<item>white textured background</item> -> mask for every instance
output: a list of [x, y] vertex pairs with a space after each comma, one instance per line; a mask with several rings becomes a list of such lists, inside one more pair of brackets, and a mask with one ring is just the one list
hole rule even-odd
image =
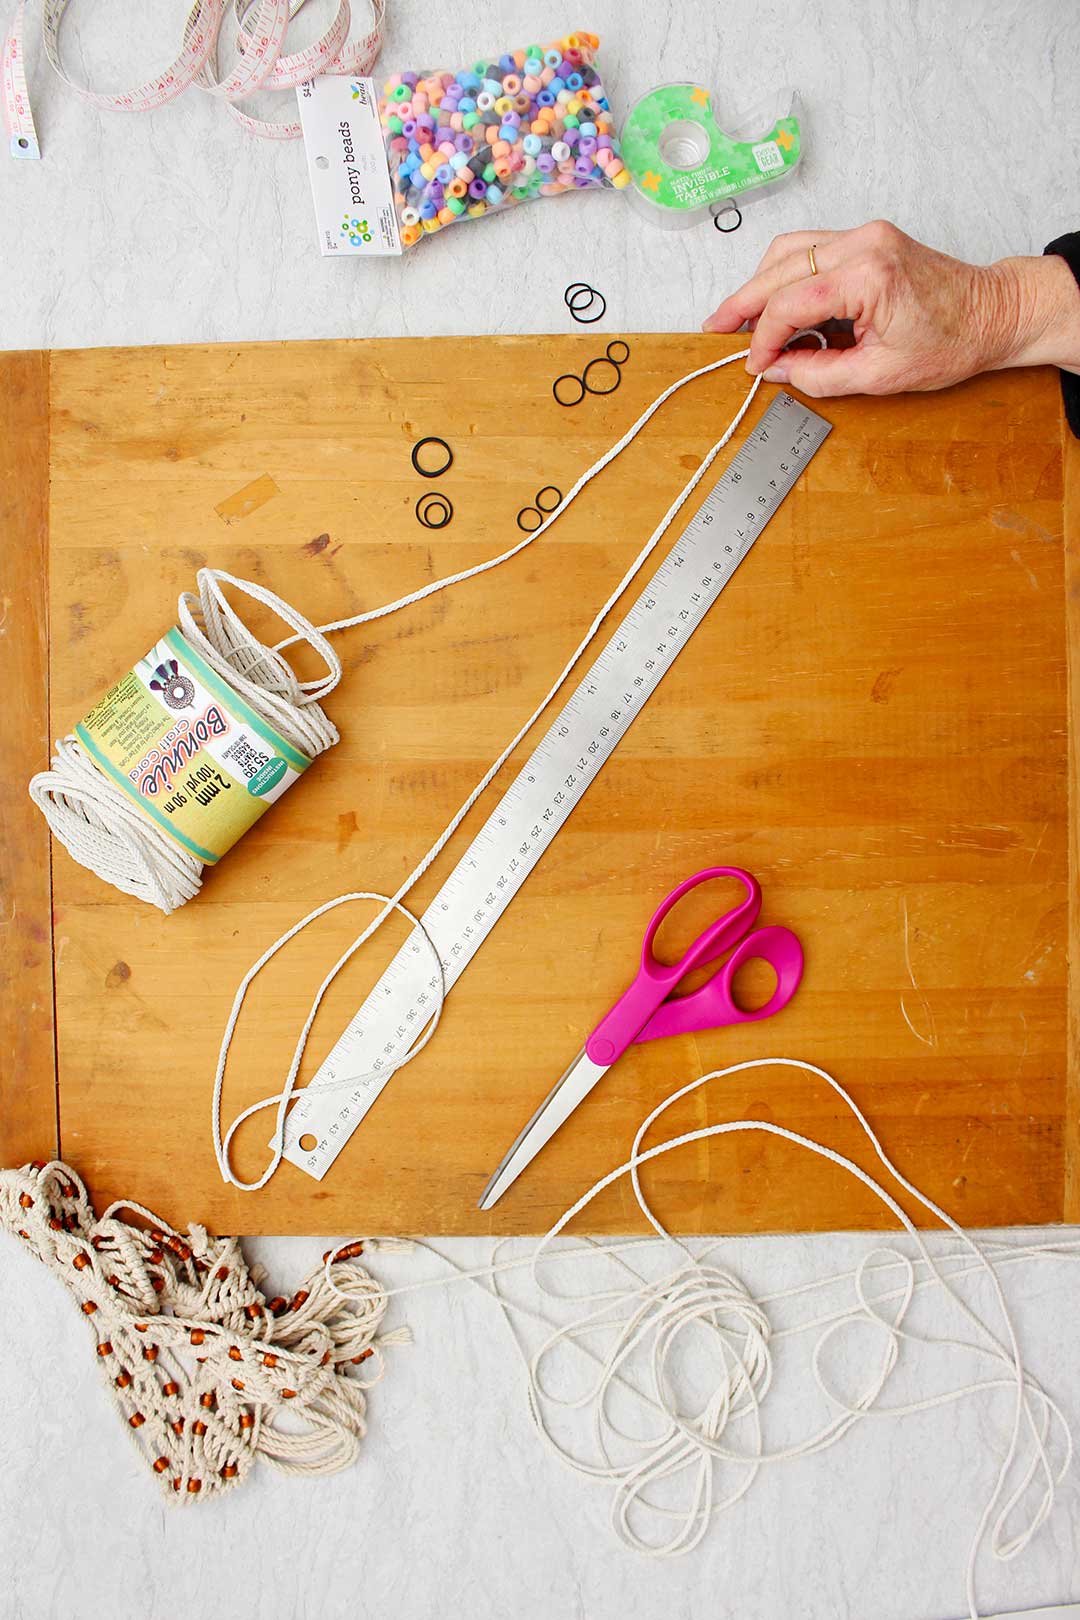
[[[601, 68], [618, 111], [659, 82], [694, 77], [713, 89], [718, 109], [738, 115], [790, 82], [803, 96], [808, 153], [798, 183], [751, 208], [734, 235], [646, 231], [620, 194], [582, 195], [543, 202], [426, 240], [402, 262], [327, 261], [319, 257], [301, 147], [246, 139], [216, 102], [194, 92], [148, 118], [96, 113], [54, 80], [33, 37], [27, 51], [44, 157], [41, 164], [0, 163], [1, 345], [6, 347], [563, 330], [569, 325], [560, 295], [568, 279], [585, 278], [606, 291], [611, 330], [688, 330], [751, 270], [773, 233], [812, 224], [844, 228], [881, 214], [947, 250], [984, 262], [1008, 252], [1035, 252], [1078, 221], [1080, 28], [1073, 0], [591, 0], [469, 8], [443, 0], [389, 0], [387, 67], [461, 65], [488, 51], [586, 26], [602, 37]], [[163, 19], [183, 17], [187, 0], [156, 0], [163, 27], [147, 27], [144, 0], [111, 0], [107, 6], [74, 5], [63, 45], [71, 73], [113, 90], [161, 61], [151, 42], [167, 38]], [[329, 0], [296, 22], [298, 44], [310, 38]], [[119, 50], [134, 69], [109, 68]]]
[[[657, 82], [693, 76], [733, 115], [791, 81], [803, 95], [808, 158], [792, 188], [749, 209], [739, 233], [647, 231], [620, 197], [583, 196], [540, 205], [423, 243], [404, 263], [327, 262], [318, 256], [299, 147], [251, 143], [214, 104], [195, 95], [146, 119], [98, 115], [51, 80], [34, 37], [27, 52], [45, 159], [39, 166], [0, 161], [0, 347], [568, 329], [562, 286], [581, 276], [606, 291], [609, 330], [689, 329], [747, 274], [774, 232], [806, 225], [845, 226], [882, 214], [938, 246], [977, 260], [1032, 250], [1080, 222], [1080, 21], [1072, 0], [733, 0], [721, 5], [582, 0], [571, 9], [509, 0], [478, 18], [447, 0], [390, 0], [387, 66], [454, 64], [581, 25], [604, 35], [603, 70], [618, 110]], [[520, 1372], [498, 1312], [468, 1285], [414, 1297], [404, 1311], [418, 1342], [396, 1354], [371, 1403], [371, 1432], [363, 1461], [347, 1475], [307, 1485], [263, 1473], [220, 1505], [173, 1512], [136, 1461], [101, 1385], [87, 1330], [59, 1288], [9, 1243], [0, 1244], [0, 1609], [2, 1620], [300, 1617], [640, 1620], [940, 1620], [963, 1613], [962, 1563], [1009, 1411], [1004, 1397], [860, 1430], [829, 1454], [770, 1473], [689, 1559], [655, 1565], [620, 1548], [606, 1524], [607, 1501], [541, 1452], [527, 1425]], [[1080, 1271], [1056, 1260], [1008, 1277], [1026, 1360], [1074, 1420], [1080, 1418]], [[151, 27], [140, 0], [74, 8], [65, 36], [72, 67], [116, 88], [163, 59], [152, 43], [183, 16], [182, 0], [156, 4]], [[1024, 1562], [983, 1573], [987, 1609], [1080, 1599], [1080, 1492], [1072, 1482]], [[726, 1260], [759, 1293], [856, 1261], [871, 1240], [841, 1237], [733, 1241]], [[294, 1238], [255, 1245], [284, 1292], [326, 1244]], [[396, 1283], [436, 1271], [426, 1256], [375, 1256], [373, 1268]], [[778, 1427], [798, 1431], [804, 1387], [797, 1377], [773, 1392]], [[959, 1383], [979, 1370], [954, 1355], [919, 1375]], [[453, 1245], [457, 1260], [479, 1258], [485, 1243]]]

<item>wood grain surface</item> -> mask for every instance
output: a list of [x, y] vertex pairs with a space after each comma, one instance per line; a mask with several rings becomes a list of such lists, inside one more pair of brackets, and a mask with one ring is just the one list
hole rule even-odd
[[0, 1146], [0, 1163], [52, 1158], [58, 1149], [51, 920], [51, 854], [48, 830], [26, 794], [26, 782], [47, 755], [49, 736], [48, 697], [48, 524], [49, 370], [47, 354], [30, 352], [3, 356], [0, 372], [0, 691], [3, 768], [0, 772]]
[[[983, 1224], [1061, 1220], [1078, 1093], [1067, 1085], [1069, 860], [1065, 583], [1060, 405], [1053, 373], [1000, 374], [939, 396], [827, 402], [833, 435], [450, 997], [437, 1038], [389, 1087], [321, 1185], [285, 1164], [265, 1192], [245, 1195], [221, 1184], [209, 1142], [211, 1081], [220, 1033], [240, 975], [277, 934], [315, 904], [349, 888], [394, 888], [535, 703], [612, 583], [742, 399], [746, 376], [736, 367], [687, 387], [542, 541], [501, 570], [339, 639], [346, 677], [327, 705], [343, 739], [209, 876], [201, 896], [169, 919], [118, 894], [54, 850], [56, 1000], [63, 1148], [99, 1197], [134, 1196], [170, 1219], [247, 1232], [539, 1231], [627, 1152], [636, 1124], [662, 1096], [704, 1069], [754, 1056], [797, 1055], [823, 1064], [851, 1088], [901, 1168], [962, 1221]], [[358, 611], [501, 550], [540, 484], [567, 486], [671, 379], [717, 355], [725, 339], [633, 336], [620, 390], [567, 411], [552, 402], [550, 380], [600, 352], [596, 337], [366, 342], [57, 353], [51, 357], [51, 710], [53, 735], [64, 731], [175, 619], [175, 600], [205, 561], [266, 583], [319, 621]], [[791, 925], [806, 945], [807, 976], [792, 1006], [770, 1023], [661, 1042], [626, 1055], [490, 1216], [475, 1212], [476, 1197], [505, 1147], [633, 969], [642, 928], [667, 888], [701, 865], [746, 864], [764, 885], [763, 920]], [[666, 1220], [687, 1232], [888, 1225], [888, 1212], [834, 1168], [774, 1138], [748, 1133], [698, 1144], [652, 1166], [645, 1181]], [[255, 984], [226, 1083], [226, 1117], [279, 1086], [308, 1001], [330, 961], [370, 912], [324, 918]], [[672, 1111], [649, 1140], [731, 1117], [780, 1122], [872, 1165], [858, 1130], [824, 1084], [778, 1068], [715, 1083]], [[344, 973], [319, 1015], [303, 1074], [310, 1074], [404, 935], [389, 924]], [[452, 443], [454, 523], [438, 534], [417, 527], [411, 443], [430, 432]], [[596, 1201], [581, 1225], [600, 1232], [640, 1225], [625, 1183]], [[411, 897], [426, 904], [494, 803], [498, 783]], [[256, 1119], [240, 1133], [238, 1168], [261, 1170], [269, 1126]], [[18, 690], [32, 706], [42, 683], [27, 670]]]
[[1077, 718], [1080, 714], [1080, 442], [1063, 422], [1065, 572], [1066, 576], [1066, 622], [1069, 696], [1069, 943], [1069, 1008], [1064, 1150], [1065, 1160], [1064, 1219], [1071, 1223], [1080, 1223], [1080, 741], [1077, 734]]

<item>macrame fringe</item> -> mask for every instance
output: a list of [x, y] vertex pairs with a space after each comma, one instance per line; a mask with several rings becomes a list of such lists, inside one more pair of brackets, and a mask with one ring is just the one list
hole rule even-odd
[[113, 1203], [97, 1218], [80, 1177], [63, 1162], [38, 1163], [0, 1172], [0, 1227], [18, 1237], [69, 1290], [95, 1333], [97, 1356], [106, 1384], [140, 1453], [171, 1501], [201, 1500], [243, 1482], [259, 1456], [284, 1473], [310, 1476], [334, 1473], [354, 1462], [366, 1433], [366, 1390], [383, 1376], [383, 1347], [410, 1341], [408, 1328], [380, 1334], [387, 1295], [358, 1259], [379, 1244], [356, 1241], [328, 1254], [292, 1298], [266, 1298], [260, 1287], [264, 1268], [247, 1266], [238, 1238], [214, 1236], [192, 1223], [185, 1238], [138, 1204]]

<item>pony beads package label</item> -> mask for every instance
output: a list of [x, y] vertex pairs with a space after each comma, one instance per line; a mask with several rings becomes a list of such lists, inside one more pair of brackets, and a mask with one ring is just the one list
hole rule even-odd
[[114, 685], [74, 729], [80, 743], [102, 772], [119, 786], [139, 811], [160, 826], [180, 847], [206, 864], [214, 864], [298, 778], [311, 761], [276, 732], [205, 662], [176, 627]]
[[322, 74], [297, 86], [298, 107], [322, 256], [375, 257], [401, 255], [402, 245], [378, 111], [376, 86], [371, 79]]

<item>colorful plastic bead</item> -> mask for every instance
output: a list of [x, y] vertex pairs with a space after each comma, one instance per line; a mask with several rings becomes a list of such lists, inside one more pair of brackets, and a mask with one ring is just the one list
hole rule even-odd
[[605, 91], [595, 67], [596, 35], [571, 34], [544, 47], [533, 45], [454, 71], [406, 72], [387, 79], [379, 106], [403, 243], [407, 247], [465, 215], [473, 219], [498, 206], [505, 208], [538, 196], [555, 196], [568, 190], [607, 185], [623, 190], [630, 180], [621, 162]]

